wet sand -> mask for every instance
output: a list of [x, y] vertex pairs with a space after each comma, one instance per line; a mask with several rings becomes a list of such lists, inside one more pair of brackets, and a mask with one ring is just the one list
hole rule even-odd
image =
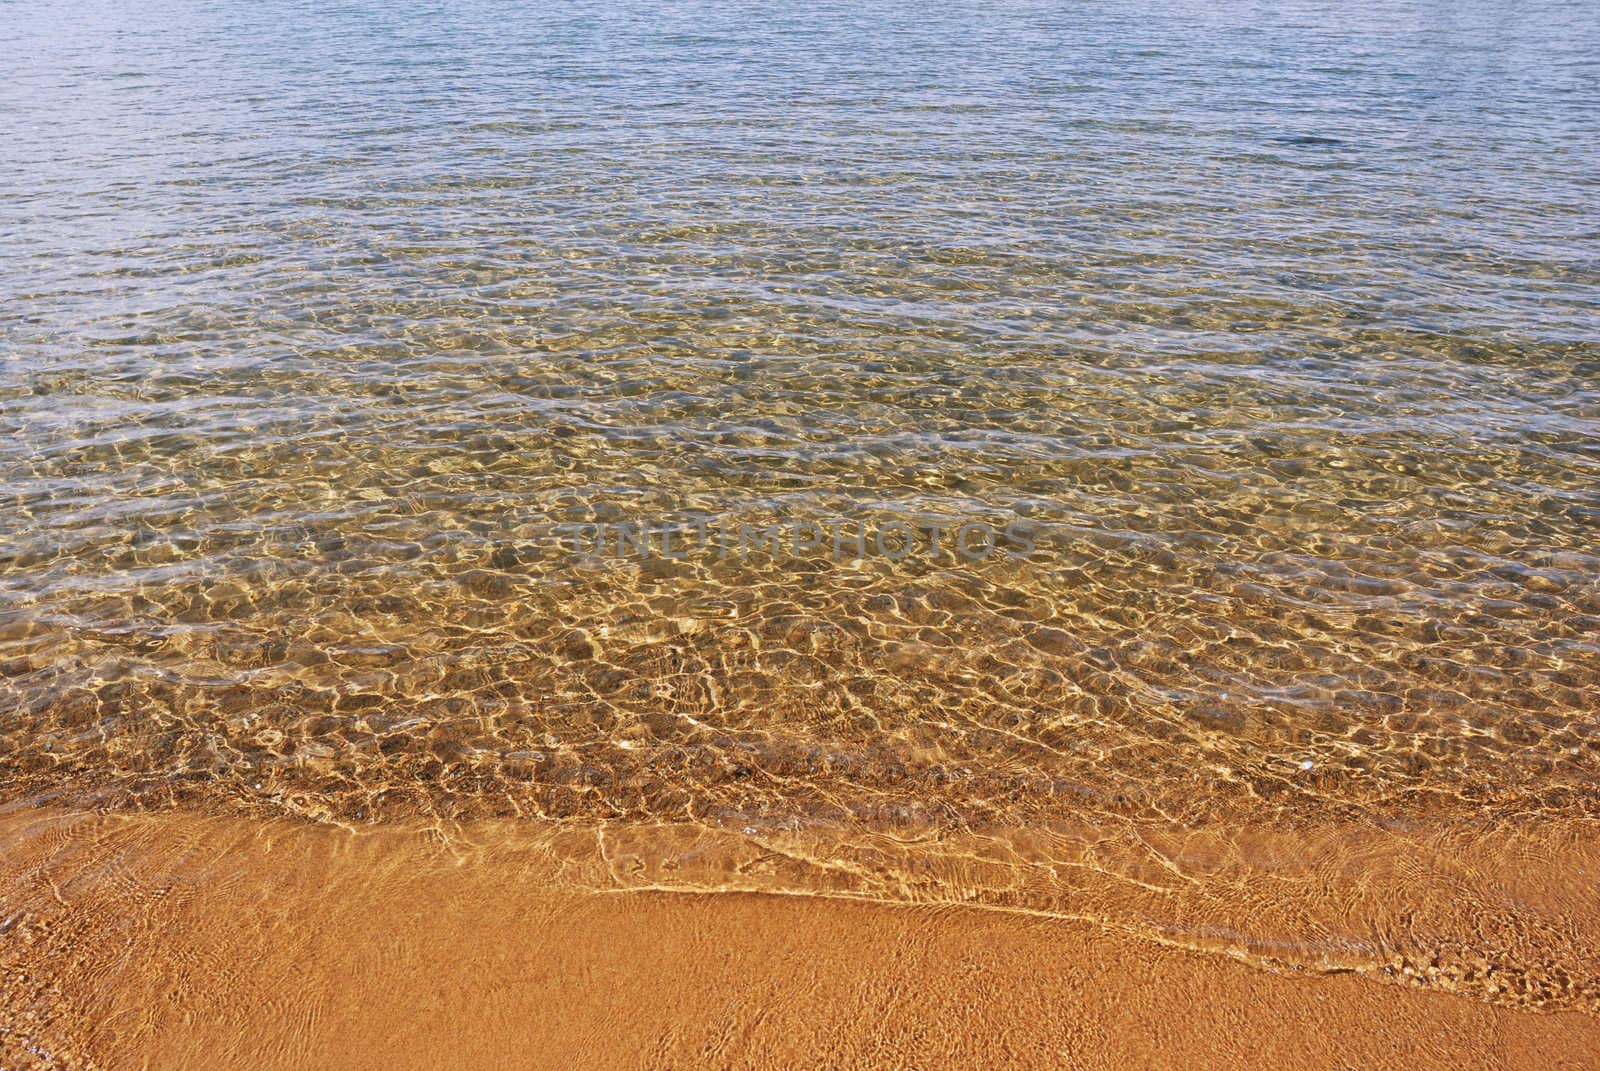
[[11, 1068], [866, 1067], [1591, 1067], [1600, 1057], [1600, 1017], [1587, 1005], [1552, 1012], [1393, 984], [1356, 971], [1269, 970], [1227, 955], [1161, 944], [1088, 922], [961, 906], [900, 905], [816, 896], [595, 890], [547, 841], [505, 841], [448, 830], [340, 829], [309, 824], [181, 815], [96, 816], [16, 810], [0, 819], [0, 1067]]

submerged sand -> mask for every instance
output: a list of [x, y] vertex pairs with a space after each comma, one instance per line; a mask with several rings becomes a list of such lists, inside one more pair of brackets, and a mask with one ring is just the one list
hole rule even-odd
[[[0, 1067], [55, 1068], [986, 1067], [1593, 1067], [1600, 1058], [1600, 1017], [1586, 999], [1509, 1002], [1372, 970], [1276, 965], [1237, 949], [1186, 947], [1094, 921], [987, 907], [740, 892], [735, 879], [716, 891], [651, 891], [600, 882], [568, 841], [496, 828], [344, 828], [176, 813], [116, 816], [21, 810], [0, 817]], [[1537, 890], [1578, 890], [1585, 873], [1528, 875], [1528, 919], [1561, 919], [1578, 937], [1597, 920], [1572, 916], [1581, 903]], [[1398, 917], [1414, 918], [1401, 893], [1390, 897]], [[1524, 860], [1551, 858], [1529, 838]], [[1352, 901], [1352, 926], [1368, 910]]]

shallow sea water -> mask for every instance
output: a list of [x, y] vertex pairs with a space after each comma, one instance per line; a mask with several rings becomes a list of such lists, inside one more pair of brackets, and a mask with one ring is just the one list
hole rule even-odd
[[[823, 4], [792, 13], [745, 5], [594, 4], [549, 11], [485, 4], [8, 6], [0, 161], [0, 799], [13, 806], [199, 810], [346, 823], [514, 818], [628, 848], [621, 884], [737, 887], [762, 860], [761, 886], [1116, 914], [1139, 931], [1231, 942], [1211, 913], [1086, 893], [1067, 870], [1148, 891], [1198, 859], [1274, 869], [1291, 905], [1329, 872], [1289, 873], [1297, 829], [1471, 830], [1588, 820], [1600, 807], [1600, 19], [1583, 2], [1499, 4]], [[1567, 924], [1494, 908], [1461, 923], [1503, 964], [1522, 957], [1529, 1002], [1594, 1001], [1600, 958]], [[684, 527], [700, 518], [734, 534], [734, 545], [627, 545], [623, 526]], [[1290, 912], [1254, 950], [1317, 965]], [[1262, 918], [1235, 870], [1189, 880]], [[1361, 850], [1312, 845], [1304, 858], [1342, 860], [1343, 889], [1361, 884]], [[869, 539], [859, 557], [807, 527], [837, 520]], [[963, 524], [1001, 533], [962, 544]]]

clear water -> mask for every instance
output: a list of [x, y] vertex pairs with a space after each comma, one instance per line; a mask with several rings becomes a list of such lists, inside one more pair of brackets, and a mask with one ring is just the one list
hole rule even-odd
[[[892, 835], [931, 847], [992, 835], [1031, 868], [1068, 850], [1020, 843], [1032, 831], [1277, 830], [1307, 823], [1592, 816], [1600, 758], [1600, 16], [1586, 2], [1546, 3], [832, 4], [784, 12], [765, 5], [591, 4], [551, 11], [493, 4], [4, 5], [0, 175], [0, 800], [215, 810], [338, 819], [512, 817], [850, 838]], [[734, 531], [842, 520], [864, 532], [916, 530], [915, 554], [698, 546], [682, 557], [568, 543], [569, 525], [683, 525], [705, 516]], [[967, 523], [1025, 532], [979, 559], [954, 552], [948, 534]], [[936, 868], [882, 894], [952, 887]]]

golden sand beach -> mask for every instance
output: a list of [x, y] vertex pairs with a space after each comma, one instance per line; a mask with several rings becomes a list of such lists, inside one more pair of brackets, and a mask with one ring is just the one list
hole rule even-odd
[[0, 1071], [705, 1068], [1600, 1069], [1600, 117], [1594, 0], [1046, 0], [424, 2], [5, 0], [0, 23]]
[[633, 888], [598, 854], [574, 865], [575, 845], [516, 826], [347, 830], [303, 823], [167, 814], [118, 817], [20, 810], [0, 819], [1, 997], [11, 1012], [0, 1035], [0, 1065], [9, 1068], [210, 1068], [803, 1067], [1590, 1068], [1600, 1045], [1594, 978], [1565, 973], [1595, 967], [1594, 840], [1518, 836], [1486, 847], [1506, 865], [1501, 888], [1551, 928], [1543, 943], [1470, 908], [1440, 904], [1431, 918], [1412, 918], [1403, 887], [1335, 918], [1304, 919], [1306, 928], [1351, 939], [1401, 925], [1457, 939], [1528, 940], [1550, 988], [1487, 990], [1450, 973], [1449, 955], [1396, 972], [1375, 963], [1305, 964], [1285, 948], [1270, 962], [1249, 955], [1248, 942], [1156, 940], [1103, 922], [982, 906], [894, 903], [862, 897], [751, 892], [759, 877], [718, 890]]

